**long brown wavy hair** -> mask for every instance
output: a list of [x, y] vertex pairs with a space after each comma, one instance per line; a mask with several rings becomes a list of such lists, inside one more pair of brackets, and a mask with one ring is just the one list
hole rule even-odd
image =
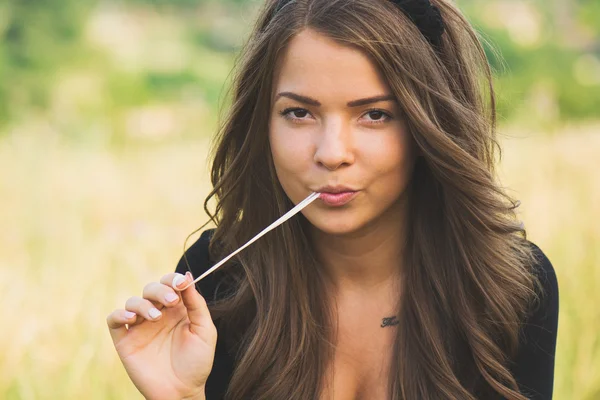
[[[496, 182], [494, 167], [499, 149], [495, 136], [495, 105], [491, 71], [479, 38], [462, 14], [448, 0], [434, 0], [446, 26], [439, 47], [431, 46], [408, 17], [389, 0], [290, 0], [278, 11], [279, 1], [270, 0], [263, 6], [255, 27], [238, 58], [232, 84], [232, 103], [216, 137], [212, 151], [211, 181], [214, 187], [203, 205], [216, 227], [209, 250], [215, 261], [229, 254], [293, 206], [276, 178], [268, 137], [274, 69], [292, 36], [309, 28], [344, 45], [357, 47], [375, 63], [401, 106], [408, 127], [420, 151], [410, 186], [410, 206], [399, 315], [389, 387], [389, 399], [487, 399], [499, 397], [524, 400], [511, 371], [510, 360], [518, 349], [520, 324], [537, 294], [531, 252], [515, 213], [516, 204]], [[322, 271], [311, 247], [306, 218], [299, 214], [241, 253], [220, 271], [228, 289], [210, 308], [238, 357], [227, 395], [228, 399], [318, 399], [324, 389], [324, 375], [336, 348], [331, 335], [335, 328], [325, 295]], [[214, 212], [207, 205], [214, 199]]]

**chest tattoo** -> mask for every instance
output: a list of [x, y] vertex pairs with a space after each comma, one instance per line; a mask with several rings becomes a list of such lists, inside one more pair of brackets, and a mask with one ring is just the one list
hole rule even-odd
[[381, 327], [383, 328], [389, 326], [394, 326], [399, 324], [399, 319], [398, 321], [397, 316], [390, 316], [392, 317], [387, 317], [382, 319]]

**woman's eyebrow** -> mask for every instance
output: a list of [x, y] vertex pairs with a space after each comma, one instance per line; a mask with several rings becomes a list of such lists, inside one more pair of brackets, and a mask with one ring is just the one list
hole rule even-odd
[[[392, 101], [396, 102], [395, 96], [385, 94], [387, 95], [380, 95], [367, 98], [359, 99], [348, 102], [347, 105], [349, 107], [354, 107], [361, 106], [377, 102], [386, 101]], [[291, 92], [281, 92], [276, 95], [275, 101], [281, 97], [286, 97], [295, 100], [299, 102], [317, 107], [321, 106], [321, 104], [318, 100]]]

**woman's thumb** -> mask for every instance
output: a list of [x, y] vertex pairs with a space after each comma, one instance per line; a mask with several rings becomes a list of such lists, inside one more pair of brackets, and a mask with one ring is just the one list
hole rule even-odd
[[183, 303], [186, 308], [191, 327], [192, 332], [200, 336], [204, 336], [209, 332], [213, 332], [215, 329], [207, 304], [205, 300], [196, 289], [195, 285], [190, 284], [193, 280], [192, 276], [188, 271], [185, 276], [178, 274], [175, 275], [172, 287], [176, 289], [179, 288], [187, 288], [180, 292], [181, 294]]

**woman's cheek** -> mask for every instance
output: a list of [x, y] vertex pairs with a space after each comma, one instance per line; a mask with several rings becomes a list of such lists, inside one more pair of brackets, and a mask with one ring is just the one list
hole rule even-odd
[[282, 172], [295, 174], [303, 172], [308, 167], [311, 160], [308, 138], [303, 138], [296, 132], [288, 132], [281, 130], [271, 136], [271, 146], [276, 168]]

